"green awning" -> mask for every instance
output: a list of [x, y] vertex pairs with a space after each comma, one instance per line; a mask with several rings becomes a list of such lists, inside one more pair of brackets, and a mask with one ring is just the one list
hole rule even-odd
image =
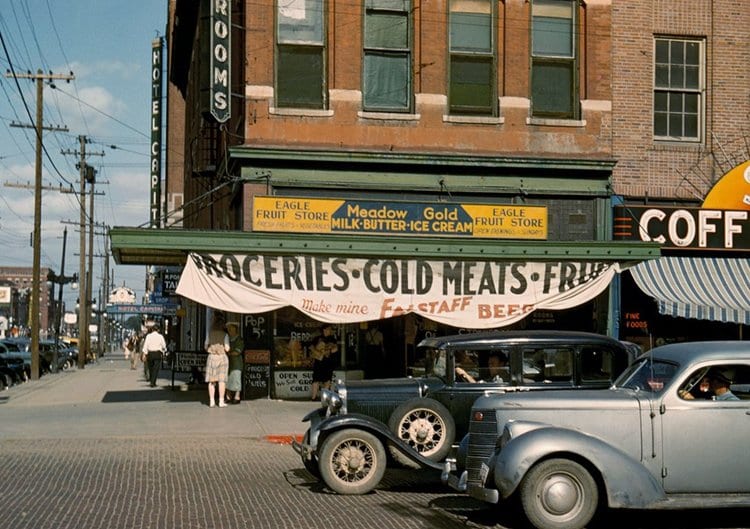
[[623, 263], [631, 263], [660, 258], [660, 244], [626, 241], [534, 241], [457, 238], [360, 235], [321, 235], [232, 231], [139, 228], [129, 227], [115, 227], [110, 229], [111, 250], [116, 263], [122, 265], [170, 266], [184, 265], [189, 252], [276, 255], [318, 255], [350, 257], [370, 257], [475, 260], [552, 260], [617, 261]]

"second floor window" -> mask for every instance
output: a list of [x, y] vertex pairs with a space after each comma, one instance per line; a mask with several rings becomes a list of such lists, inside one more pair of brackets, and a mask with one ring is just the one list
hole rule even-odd
[[407, 112], [411, 110], [412, 74], [411, 29], [410, 0], [365, 0], [364, 41], [363, 74], [363, 108], [367, 111]]
[[577, 64], [576, 8], [577, 0], [532, 0], [532, 46], [531, 69], [531, 109], [533, 117], [569, 119], [577, 119], [579, 114]]
[[277, 0], [276, 90], [275, 103], [277, 107], [287, 107], [321, 109], [325, 107], [325, 59], [324, 0]]
[[669, 38], [657, 38], [655, 42], [654, 97], [654, 138], [659, 139], [677, 141], [700, 141], [702, 124], [702, 96], [703, 82], [702, 59], [702, 42], [697, 40], [689, 40]]
[[449, 111], [453, 114], [469, 114], [494, 115], [496, 106], [494, 42], [495, 38], [493, 28], [493, 0], [450, 0], [450, 32], [449, 36], [450, 58]]

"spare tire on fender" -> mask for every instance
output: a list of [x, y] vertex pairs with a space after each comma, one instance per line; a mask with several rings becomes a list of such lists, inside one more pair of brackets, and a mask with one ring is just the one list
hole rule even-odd
[[[449, 453], [456, 434], [455, 421], [446, 407], [436, 400], [429, 398], [415, 398], [403, 403], [396, 408], [389, 419], [388, 426], [393, 433], [406, 444], [426, 458], [435, 462], [439, 462], [445, 459]], [[391, 445], [390, 450], [393, 457], [397, 462], [405, 466], [414, 468], [419, 466]]]

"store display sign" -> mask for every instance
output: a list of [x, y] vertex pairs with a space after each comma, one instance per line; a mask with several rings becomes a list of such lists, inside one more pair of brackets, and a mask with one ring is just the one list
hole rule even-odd
[[750, 211], [696, 208], [685, 208], [658, 206], [617, 206], [615, 210], [613, 238], [617, 240], [656, 242], [662, 244], [662, 249], [741, 251], [750, 251]]
[[593, 298], [606, 288], [621, 266], [614, 262], [568, 261], [535, 262], [531, 261], [458, 261], [406, 260], [300, 256], [279, 256], [191, 253], [177, 287], [178, 294], [209, 307], [234, 313], [257, 314], [291, 306], [319, 321], [334, 323], [352, 323], [384, 319], [412, 312], [432, 320], [456, 327], [481, 329], [498, 327], [517, 322], [537, 309], [560, 310], [575, 307]]
[[453, 236], [486, 238], [543, 240], [547, 238], [548, 221], [546, 206], [523, 206], [513, 205], [429, 203], [331, 199], [256, 196], [253, 200], [253, 231], [331, 234], [336, 233], [418, 235], [427, 236]]

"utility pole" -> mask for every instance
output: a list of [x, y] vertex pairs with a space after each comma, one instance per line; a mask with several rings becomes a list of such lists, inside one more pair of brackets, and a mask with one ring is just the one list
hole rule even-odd
[[36, 122], [34, 126], [36, 133], [35, 182], [35, 196], [33, 246], [32, 290], [30, 303], [31, 319], [31, 378], [36, 381], [39, 377], [39, 338], [40, 330], [39, 325], [40, 309], [39, 305], [40, 291], [41, 218], [42, 157], [43, 135], [43, 80], [62, 79], [68, 81], [74, 79], [74, 75], [44, 73], [39, 69], [36, 74], [27, 73], [23, 74], [9, 73], [5, 75], [8, 77], [32, 79], [36, 81]]
[[[83, 369], [90, 350], [89, 329], [90, 301], [90, 287], [91, 277], [86, 271], [86, 183], [93, 180], [94, 169], [86, 163], [86, 157], [93, 155], [102, 155], [105, 153], [86, 153], [86, 145], [89, 140], [83, 135], [79, 135], [79, 152], [64, 151], [63, 154], [76, 154], [81, 157], [78, 165], [80, 176], [80, 218], [79, 227], [80, 231], [79, 274], [79, 284], [80, 288], [78, 324], [79, 328], [79, 343], [78, 368]], [[93, 208], [93, 189], [91, 201]], [[90, 215], [93, 223], [93, 214]], [[89, 250], [93, 252], [93, 247]]]

